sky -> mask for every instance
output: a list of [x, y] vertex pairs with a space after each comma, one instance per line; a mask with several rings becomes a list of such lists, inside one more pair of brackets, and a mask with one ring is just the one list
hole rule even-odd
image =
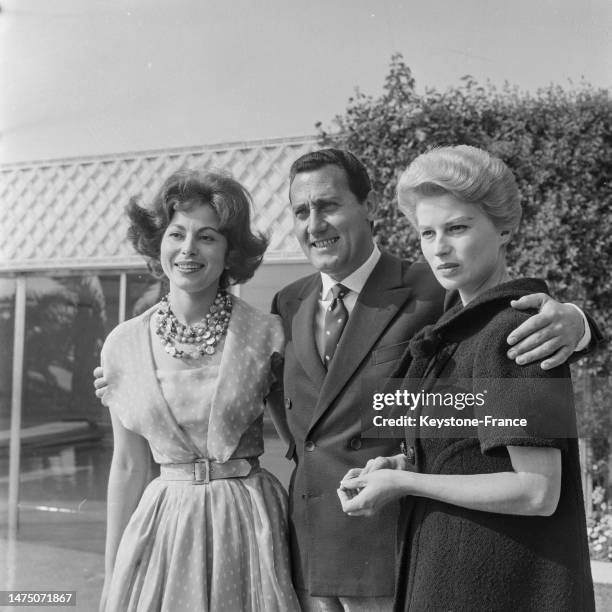
[[331, 128], [334, 116], [342, 113], [356, 86], [368, 94], [379, 95], [393, 53], [401, 51], [421, 90], [428, 86], [441, 89], [458, 84], [461, 76], [470, 74], [480, 81], [509, 82], [529, 91], [554, 83], [566, 86], [583, 78], [597, 87], [612, 87], [612, 2], [605, 0], [403, 0], [0, 0], [0, 163], [16, 162], [314, 134], [316, 121]]

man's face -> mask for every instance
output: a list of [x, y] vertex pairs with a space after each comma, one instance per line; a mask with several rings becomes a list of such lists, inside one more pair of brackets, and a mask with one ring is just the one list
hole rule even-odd
[[369, 196], [364, 203], [360, 203], [349, 187], [346, 175], [343, 169], [334, 165], [328, 165], [315, 170], [296, 174], [290, 189], [290, 199], [294, 221], [294, 232], [305, 254], [316, 269], [330, 275], [335, 281], [341, 281], [357, 269], [367, 260], [373, 249], [373, 241], [370, 224], [374, 211], [373, 199]]

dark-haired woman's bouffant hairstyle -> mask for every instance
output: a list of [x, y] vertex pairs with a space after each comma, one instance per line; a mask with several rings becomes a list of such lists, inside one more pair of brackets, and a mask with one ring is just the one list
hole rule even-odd
[[126, 210], [129, 219], [128, 238], [136, 251], [144, 257], [152, 274], [160, 279], [164, 275], [160, 263], [160, 249], [162, 239], [175, 211], [186, 210], [197, 205], [210, 205], [219, 217], [219, 230], [226, 238], [228, 245], [225, 269], [220, 279], [220, 286], [225, 288], [233, 284], [243, 283], [251, 278], [261, 263], [268, 244], [267, 236], [252, 232], [250, 213], [252, 202], [250, 194], [238, 181], [223, 173], [189, 169], [183, 169], [172, 174], [163, 184], [153, 199], [150, 206], [144, 207], [138, 198], [131, 198]]

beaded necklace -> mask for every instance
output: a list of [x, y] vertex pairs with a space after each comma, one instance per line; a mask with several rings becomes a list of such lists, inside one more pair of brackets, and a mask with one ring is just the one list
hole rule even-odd
[[172, 311], [169, 300], [169, 294], [161, 299], [156, 315], [157, 319], [155, 331], [167, 353], [176, 359], [196, 359], [206, 355], [213, 355], [219, 342], [226, 333], [228, 328], [232, 310], [232, 299], [226, 291], [219, 289], [208, 312], [202, 320], [190, 326], [180, 322]]

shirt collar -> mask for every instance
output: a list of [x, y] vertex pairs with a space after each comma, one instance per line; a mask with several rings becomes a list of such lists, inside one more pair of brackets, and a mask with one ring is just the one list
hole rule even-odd
[[380, 258], [381, 252], [375, 243], [373, 251], [365, 262], [355, 271], [341, 281], [337, 281], [330, 277], [328, 274], [321, 272], [322, 288], [321, 295], [324, 300], [329, 298], [329, 292], [331, 288], [339, 282], [352, 291], [358, 294], [361, 292], [366, 282]]

